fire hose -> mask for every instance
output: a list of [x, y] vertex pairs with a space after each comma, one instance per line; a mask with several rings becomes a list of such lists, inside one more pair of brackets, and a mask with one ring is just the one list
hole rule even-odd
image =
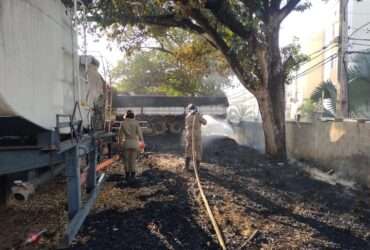
[[196, 164], [196, 152], [194, 144], [195, 133], [194, 130], [195, 132], [194, 126], [195, 128], [196, 115], [194, 115], [192, 125], [192, 159], [193, 167], [197, 184], [204, 205], [206, 209], [207, 214], [211, 222], [219, 243], [222, 249], [225, 250], [227, 249], [223, 238], [223, 235], [215, 219], [206, 197], [203, 190], [200, 180], [198, 170]]

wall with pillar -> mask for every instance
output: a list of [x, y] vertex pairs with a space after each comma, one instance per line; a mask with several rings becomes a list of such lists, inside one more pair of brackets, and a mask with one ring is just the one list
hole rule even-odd
[[[352, 120], [338, 122], [336, 121], [329, 121], [301, 122], [289, 121], [286, 123], [287, 133], [287, 141], [288, 157], [291, 158], [308, 161], [325, 170], [333, 169], [338, 176], [360, 182], [360, 183], [370, 185], [370, 122], [360, 122]], [[242, 123], [236, 128], [234, 128], [235, 135], [235, 139], [241, 144], [249, 146], [263, 152], [264, 146], [264, 140], [261, 123]]]

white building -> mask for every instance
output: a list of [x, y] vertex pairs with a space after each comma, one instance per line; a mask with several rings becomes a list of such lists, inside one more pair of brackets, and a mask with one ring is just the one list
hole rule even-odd
[[[339, 26], [339, 0], [329, 0], [321, 14], [322, 25], [311, 31], [309, 35], [300, 38], [303, 53], [307, 55], [311, 55], [311, 61], [303, 65], [297, 73], [297, 77], [290, 86], [287, 87], [287, 118], [292, 119], [296, 113], [298, 108], [303, 104], [304, 99], [308, 99], [316, 87], [324, 81], [331, 80], [338, 87], [338, 56]], [[350, 53], [355, 52], [362, 52], [367, 49], [370, 49], [370, 1], [365, 1], [349, 0], [347, 9], [348, 27], [348, 44], [345, 44], [345, 50]], [[354, 54], [347, 54], [347, 60], [349, 64], [356, 53]]]

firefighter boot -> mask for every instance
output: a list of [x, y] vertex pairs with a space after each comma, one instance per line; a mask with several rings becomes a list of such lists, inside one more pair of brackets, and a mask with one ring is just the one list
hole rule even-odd
[[196, 162], [196, 167], [199, 171], [200, 165], [200, 161], [198, 159]]
[[130, 172], [125, 172], [125, 179], [128, 184], [131, 180], [131, 177]]
[[190, 170], [190, 159], [191, 161], [190, 157], [186, 157], [185, 160], [185, 165], [184, 169], [186, 170]]
[[138, 183], [138, 181], [136, 177], [136, 172], [131, 172], [131, 179], [130, 183], [132, 187], [136, 187]]
[[134, 181], [136, 177], [136, 172], [131, 172], [131, 177]]

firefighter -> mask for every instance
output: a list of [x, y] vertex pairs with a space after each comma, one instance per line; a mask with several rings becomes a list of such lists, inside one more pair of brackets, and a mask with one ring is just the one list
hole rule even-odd
[[123, 154], [123, 161], [125, 169], [126, 180], [130, 182], [135, 179], [136, 171], [136, 160], [138, 155], [139, 149], [139, 145], [144, 145], [144, 140], [142, 132], [139, 123], [135, 118], [134, 114], [130, 109], [126, 113], [125, 118], [121, 125], [119, 132], [119, 140]]
[[[189, 104], [187, 108], [188, 112], [185, 119], [185, 169], [188, 170], [190, 169], [190, 162], [193, 157], [193, 145], [194, 143], [195, 157], [195, 162], [197, 167], [199, 168], [202, 154], [201, 128], [201, 125], [206, 125], [207, 121], [203, 117], [198, 111], [196, 106], [193, 104]], [[193, 127], [194, 124], [194, 129]]]

